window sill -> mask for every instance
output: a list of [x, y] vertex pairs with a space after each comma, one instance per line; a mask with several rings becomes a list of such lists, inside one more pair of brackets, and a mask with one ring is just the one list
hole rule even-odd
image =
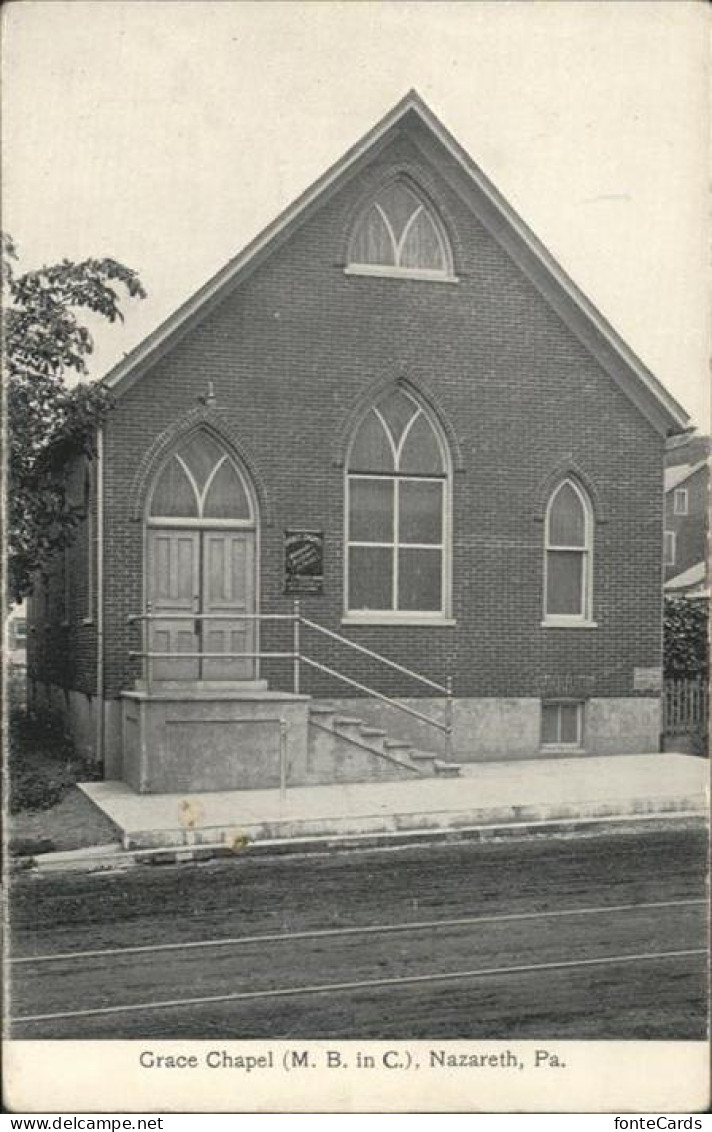
[[590, 620], [582, 620], [578, 621], [570, 620], [564, 620], [549, 619], [540, 621], [541, 627], [545, 628], [566, 629], [594, 629], [598, 628], [598, 623]]
[[420, 616], [416, 614], [412, 616], [398, 616], [383, 614], [351, 615], [342, 616], [341, 624], [350, 626], [357, 625], [377, 625], [400, 626], [406, 627], [411, 626], [446, 627], [456, 626], [455, 618]]
[[582, 753], [585, 749], [581, 743], [564, 743], [556, 744], [552, 743], [550, 744], [541, 744], [539, 749], [543, 753]]
[[93, 625], [94, 621], [93, 617], [84, 617], [82, 620], [81, 624], [86, 626], [90, 625]]
[[344, 269], [344, 274], [349, 275], [394, 279], [452, 284], [460, 283], [457, 276], [436, 272], [401, 269], [387, 266], [349, 264]]

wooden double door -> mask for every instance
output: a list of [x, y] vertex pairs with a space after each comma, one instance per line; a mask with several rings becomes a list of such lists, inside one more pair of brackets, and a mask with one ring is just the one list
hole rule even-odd
[[[147, 529], [147, 596], [153, 617], [148, 636], [151, 652], [172, 654], [152, 661], [151, 678], [155, 680], [186, 681], [254, 680], [257, 671], [255, 658], [222, 658], [219, 654], [255, 652], [258, 637], [256, 621], [243, 616], [255, 612], [255, 530], [183, 529], [157, 527]], [[199, 614], [209, 614], [205, 620]], [[198, 654], [192, 657], [180, 654]]]

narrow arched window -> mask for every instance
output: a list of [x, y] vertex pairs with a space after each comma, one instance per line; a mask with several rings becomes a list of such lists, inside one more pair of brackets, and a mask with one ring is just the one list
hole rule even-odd
[[590, 622], [592, 617], [592, 564], [593, 522], [591, 505], [587, 495], [575, 481], [566, 478], [552, 493], [547, 507], [545, 524], [544, 621], [548, 624], [573, 624]]
[[393, 618], [400, 620], [443, 617], [448, 614], [449, 548], [449, 525], [448, 518], [450, 473], [446, 447], [434, 422], [413, 396], [399, 389], [388, 393], [362, 418], [352, 442], [347, 463], [346, 490], [347, 536], [346, 575], [346, 614], [356, 619]]
[[395, 275], [429, 279], [453, 279], [452, 255], [443, 224], [432, 207], [405, 178], [397, 178], [382, 189], [359, 216], [350, 242], [348, 271], [363, 274]]

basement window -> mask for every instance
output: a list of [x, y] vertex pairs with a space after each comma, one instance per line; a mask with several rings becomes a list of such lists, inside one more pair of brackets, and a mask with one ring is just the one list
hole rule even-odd
[[581, 749], [583, 742], [583, 722], [584, 706], [582, 702], [572, 701], [549, 701], [542, 703], [541, 716], [541, 748], [549, 750], [572, 749]]

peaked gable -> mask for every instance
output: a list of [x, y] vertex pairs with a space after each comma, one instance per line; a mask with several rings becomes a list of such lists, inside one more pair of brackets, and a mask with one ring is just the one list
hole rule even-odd
[[649, 422], [664, 436], [684, 429], [690, 419], [680, 405], [630, 349], [552, 257], [547, 250], [417, 94], [412, 90], [369, 132], [237, 255], [110, 371], [105, 381], [120, 396], [181, 338], [284, 243], [295, 230], [400, 133], [404, 133], [442, 173], [458, 195], [603, 368]]

